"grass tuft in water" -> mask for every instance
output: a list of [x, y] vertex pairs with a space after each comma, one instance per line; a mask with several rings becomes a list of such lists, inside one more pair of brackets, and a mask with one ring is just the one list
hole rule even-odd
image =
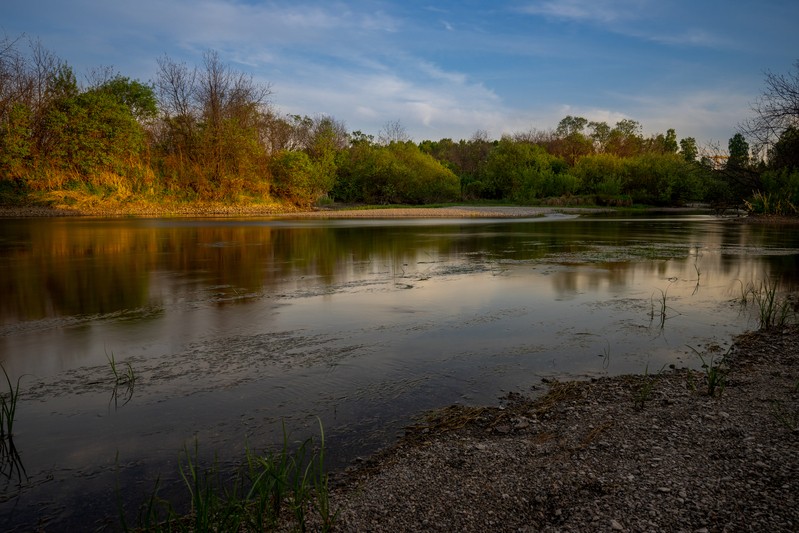
[[7, 372], [1, 363], [0, 368], [2, 370], [8, 388], [7, 392], [0, 393], [0, 440], [8, 440], [12, 438], [13, 434], [13, 427], [15, 421], [20, 389], [20, 379], [17, 380], [16, 385], [13, 384]]
[[120, 396], [123, 400], [122, 405], [126, 404], [132, 399], [136, 380], [136, 376], [130, 361], [125, 361], [124, 368], [120, 368], [112, 351], [110, 354], [106, 353], [106, 357], [108, 361], [114, 380], [114, 386], [111, 399], [114, 403], [115, 407], [119, 407], [119, 402]]
[[795, 314], [788, 299], [777, 297], [777, 282], [773, 282], [763, 281], [757, 289], [752, 290], [753, 299], [757, 307], [759, 324], [759, 329], [764, 330], [778, 329], [786, 326], [794, 314]]
[[[201, 468], [199, 457], [199, 446], [196, 440], [193, 451], [185, 447], [179, 458], [179, 470], [190, 501], [189, 513], [182, 515], [176, 512], [171, 503], [159, 497], [157, 484], [152, 494], [142, 506], [139, 513], [139, 528], [148, 531], [270, 531], [288, 523], [296, 530], [306, 531], [308, 527], [308, 511], [318, 514], [321, 531], [331, 531], [339, 515], [331, 505], [328, 478], [324, 465], [324, 431], [320, 420], [321, 437], [318, 449], [314, 449], [314, 441], [311, 437], [292, 449], [285, 427], [282, 448], [257, 455], [247, 446], [243, 466], [225, 480], [216, 459], [210, 468]], [[120, 515], [123, 529], [127, 530], [123, 510]]]
[[3, 365], [0, 366], [8, 388], [7, 392], [0, 393], [0, 476], [10, 480], [15, 477], [21, 482], [23, 477], [27, 477], [21, 458], [15, 446], [13, 436], [20, 390], [20, 377], [14, 385]]
[[661, 289], [656, 289], [660, 292], [660, 296], [656, 300], [654, 291], [651, 297], [651, 302], [650, 321], [653, 322], [656, 316], [659, 318], [659, 326], [661, 330], [665, 327], [665, 322], [669, 317], [667, 313], [668, 308], [669, 309], [675, 310], [667, 305], [667, 295], [670, 284], [665, 291]]

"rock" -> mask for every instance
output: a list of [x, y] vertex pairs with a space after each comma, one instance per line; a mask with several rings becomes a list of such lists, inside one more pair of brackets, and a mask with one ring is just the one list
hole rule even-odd
[[610, 525], [611, 525], [611, 529], [615, 531], [623, 531], [623, 527], [617, 520], [613, 519], [612, 518]]

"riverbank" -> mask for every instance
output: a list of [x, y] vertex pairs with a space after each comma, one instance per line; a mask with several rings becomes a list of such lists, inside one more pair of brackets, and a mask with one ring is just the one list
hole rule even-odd
[[128, 206], [121, 208], [92, 208], [74, 209], [52, 208], [36, 206], [24, 206], [14, 207], [0, 206], [0, 218], [21, 217], [59, 217], [82, 216], [105, 217], [277, 217], [330, 219], [359, 218], [525, 218], [557, 213], [582, 214], [610, 211], [604, 208], [556, 207], [494, 206], [409, 207], [368, 209], [342, 208], [327, 208], [302, 210], [282, 205], [242, 205], [215, 203], [198, 203], [167, 206], [152, 205]]
[[738, 338], [727, 357], [709, 347], [704, 356], [712, 370], [725, 371], [726, 385], [708, 394], [708, 372], [673, 369], [642, 376], [623, 376], [584, 382], [552, 383], [543, 398], [506, 397], [498, 407], [449, 407], [409, 430], [405, 438], [394, 447], [365, 461], [341, 477], [330, 499], [339, 510], [338, 531], [795, 531], [799, 524], [799, 330], [796, 326], [779, 331], [749, 333]]
[[[61, 207], [27, 206], [0, 206], [0, 218], [57, 217], [129, 217], [152, 218], [189, 217], [193, 218], [216, 217], [258, 217], [327, 219], [366, 218], [382, 219], [401, 218], [530, 218], [560, 213], [574, 215], [613, 212], [614, 208], [596, 207], [507, 206], [480, 206], [414, 207], [352, 208], [345, 206], [303, 209], [285, 204], [233, 204], [217, 202], [158, 204], [147, 203], [94, 206], [70, 209]], [[799, 224], [799, 217], [743, 215], [726, 218], [740, 222], [770, 224]], [[694, 213], [696, 208], [650, 208], [661, 213]]]

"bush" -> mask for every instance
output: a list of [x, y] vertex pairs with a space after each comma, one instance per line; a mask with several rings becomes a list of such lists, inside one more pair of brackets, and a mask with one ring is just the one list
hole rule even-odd
[[337, 179], [332, 195], [338, 200], [348, 202], [362, 202], [378, 204], [403, 203], [410, 204], [434, 203], [457, 200], [460, 195], [460, 187], [458, 177], [431, 156], [422, 152], [414, 143], [393, 143], [388, 146], [381, 146], [359, 143], [340, 155], [338, 161]]
[[280, 151], [272, 158], [269, 165], [273, 180], [272, 188], [275, 194], [299, 206], [310, 206], [319, 198], [327, 194], [329, 184], [327, 179], [313, 163], [305, 152], [295, 151]]

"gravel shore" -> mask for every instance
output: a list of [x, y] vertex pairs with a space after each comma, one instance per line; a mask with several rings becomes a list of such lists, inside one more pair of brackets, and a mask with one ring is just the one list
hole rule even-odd
[[339, 512], [337, 530], [350, 532], [447, 531], [515, 532], [550, 531], [798, 531], [799, 521], [799, 329], [793, 327], [781, 331], [740, 336], [729, 354], [710, 353], [727, 378], [724, 388], [708, 395], [707, 373], [674, 368], [654, 375], [605, 378], [589, 382], [552, 383], [543, 398], [507, 397], [501, 407], [482, 408], [454, 406], [437, 413], [426, 422], [409, 429], [402, 442], [345, 473], [331, 497]]

